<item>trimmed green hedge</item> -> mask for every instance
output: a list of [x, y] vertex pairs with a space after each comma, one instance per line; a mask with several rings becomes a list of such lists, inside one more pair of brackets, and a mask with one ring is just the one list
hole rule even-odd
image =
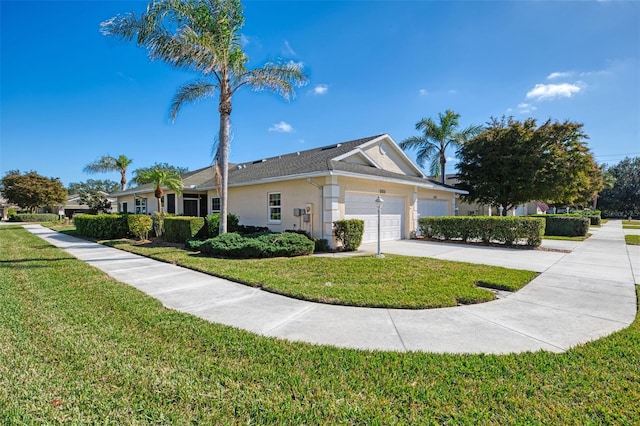
[[[219, 235], [220, 213], [215, 213], [207, 216], [206, 218], [207, 236], [214, 237]], [[239, 217], [232, 213], [227, 213], [227, 233], [234, 233], [238, 231]]]
[[419, 228], [425, 237], [444, 240], [460, 240], [464, 241], [477, 240], [486, 243], [495, 242], [507, 245], [517, 244], [524, 241], [527, 246], [540, 246], [545, 230], [545, 221], [537, 218], [506, 216], [508, 217], [492, 216], [457, 217], [449, 216], [440, 217], [423, 217], [419, 219]]
[[168, 216], [164, 218], [164, 232], [163, 237], [167, 242], [178, 243], [184, 243], [189, 239], [194, 237], [205, 227], [205, 219], [201, 217], [177, 216]]
[[364, 221], [359, 219], [346, 219], [344, 220], [339, 220], [334, 222], [334, 226], [333, 228], [335, 237], [342, 245], [343, 251], [356, 251], [361, 244], [364, 230]]
[[190, 240], [186, 243], [187, 248], [194, 250], [199, 250], [203, 253], [208, 255], [232, 258], [259, 258], [282, 257], [292, 257], [312, 254], [314, 249], [314, 242], [303, 235], [293, 233], [271, 234], [265, 234], [254, 238], [246, 237], [236, 233], [227, 233], [222, 235], [202, 241]]
[[601, 211], [597, 210], [582, 210], [580, 211], [576, 211], [575, 214], [580, 216], [583, 217], [588, 217], [590, 220], [590, 225], [601, 225]]
[[59, 219], [58, 215], [49, 213], [40, 214], [21, 213], [17, 214], [10, 215], [9, 221], [26, 222], [55, 222]]
[[103, 214], [95, 215], [83, 214], [75, 215], [73, 220], [78, 234], [88, 237], [99, 239], [109, 239], [126, 238], [129, 232], [128, 219], [128, 214], [122, 214], [116, 213], [114, 214]]
[[586, 236], [588, 232], [591, 221], [589, 217], [585, 217], [575, 214], [560, 214], [556, 215], [550, 214], [546, 215], [532, 215], [528, 217], [544, 218], [546, 222], [545, 236], [565, 236], [569, 237]]

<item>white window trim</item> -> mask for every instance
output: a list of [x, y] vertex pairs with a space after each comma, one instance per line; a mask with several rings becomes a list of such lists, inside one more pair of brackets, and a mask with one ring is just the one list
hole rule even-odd
[[213, 201], [214, 199], [218, 199], [218, 203], [220, 207], [220, 197], [211, 197], [211, 213], [220, 213], [220, 208], [216, 210], [213, 207]]
[[[267, 222], [273, 224], [280, 224], [282, 221], [282, 196], [281, 192], [269, 192], [267, 198]], [[277, 206], [271, 206], [270, 202], [271, 198], [271, 195], [276, 195], [276, 194], [280, 196], [280, 204]], [[272, 219], [272, 209], [274, 209], [277, 208], [280, 210], [280, 219]]]
[[147, 199], [145, 198], [140, 197], [136, 197], [134, 201], [134, 210], [135, 214], [147, 214]]

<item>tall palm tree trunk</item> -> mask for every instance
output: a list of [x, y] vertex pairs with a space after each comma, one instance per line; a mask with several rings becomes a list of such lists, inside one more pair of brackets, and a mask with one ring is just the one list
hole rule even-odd
[[126, 181], [126, 170], [122, 170], [120, 171], [121, 175], [121, 190], [124, 191], [125, 191], [127, 179]]
[[228, 87], [223, 86], [221, 89], [220, 102], [219, 106], [220, 118], [218, 157], [221, 174], [220, 201], [220, 211], [219, 234], [221, 235], [227, 232], [228, 195], [228, 168], [229, 146], [230, 130], [231, 98]]
[[443, 146], [440, 156], [440, 182], [445, 185], [446, 176], [445, 178], [446, 164], [446, 157], [445, 152]]

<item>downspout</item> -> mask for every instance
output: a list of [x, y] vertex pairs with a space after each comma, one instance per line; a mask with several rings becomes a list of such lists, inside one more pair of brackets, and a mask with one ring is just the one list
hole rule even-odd
[[321, 239], [325, 239], [324, 234], [323, 210], [323, 186], [317, 184], [310, 179], [312, 178], [307, 178], [307, 182], [315, 187], [319, 189], [320, 193], [319, 200], [319, 219], [321, 231]]

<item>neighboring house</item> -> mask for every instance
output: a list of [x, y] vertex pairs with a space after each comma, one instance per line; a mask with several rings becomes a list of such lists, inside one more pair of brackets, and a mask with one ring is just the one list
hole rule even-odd
[[[499, 215], [499, 209], [493, 206], [482, 204], [459, 201], [457, 208], [457, 215], [462, 216], [486, 216]], [[510, 215], [517, 216], [535, 214], [542, 214], [549, 210], [549, 206], [544, 203], [535, 200], [525, 204], [517, 206], [508, 212]], [[457, 174], [448, 174], [446, 177], [446, 183], [449, 185], [454, 187], [458, 185], [459, 181]]]
[[[381, 240], [407, 239], [418, 231], [417, 221], [420, 216], [454, 215], [458, 196], [467, 192], [427, 178], [420, 169], [387, 134], [375, 136], [229, 166], [229, 212], [236, 214], [243, 225], [266, 226], [277, 232], [292, 229], [306, 230], [317, 238], [325, 238], [335, 245], [332, 235], [333, 222], [341, 219], [358, 218], [366, 221], [363, 242], [372, 242], [377, 240], [377, 216], [376, 197], [381, 196], [384, 201], [381, 211]], [[167, 190], [162, 201], [165, 212], [192, 216], [202, 216], [219, 211], [220, 203], [212, 168], [208, 167], [183, 174], [184, 188], [181, 196]], [[152, 185], [148, 184], [112, 194], [117, 197], [118, 211], [150, 215], [156, 208]]]
[[[90, 211], [89, 207], [85, 204], [80, 204], [80, 194], [72, 194], [67, 197], [67, 201], [63, 207], [65, 216], [70, 218], [74, 216], [73, 215], [81, 213], [87, 213]], [[111, 202], [112, 207], [112, 211], [114, 210], [117, 202], [117, 198], [103, 191], [98, 191], [98, 193], [107, 198], [107, 200]]]

